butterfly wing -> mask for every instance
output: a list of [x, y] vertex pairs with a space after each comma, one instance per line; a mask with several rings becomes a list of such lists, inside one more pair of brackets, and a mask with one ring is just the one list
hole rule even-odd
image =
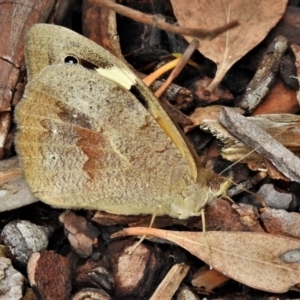
[[111, 81], [99, 75], [96, 71], [88, 70], [79, 65], [66, 65], [50, 66], [41, 71], [39, 75], [27, 85], [24, 97], [17, 107], [16, 116], [18, 131], [16, 138], [17, 151], [20, 158], [25, 177], [35, 195], [44, 202], [57, 207], [97, 209], [120, 214], [153, 214], [160, 204], [166, 211], [171, 211], [170, 204], [177, 198], [183, 198], [182, 191], [193, 181], [189, 173], [189, 167], [172, 141], [147, 110], [130, 92]]
[[28, 69], [28, 73], [29, 81], [37, 77], [44, 68], [50, 65], [63, 64], [66, 58], [72, 56], [76, 57], [82, 65], [98, 68], [100, 75], [114, 79], [119, 82], [123, 81], [125, 86], [130, 87], [134, 87], [138, 92], [141, 101], [160, 126], [172, 140], [189, 166], [190, 177], [197, 181], [199, 164], [197, 155], [194, 150], [181, 132], [173, 122], [152, 93], [136, 75], [129, 69], [127, 65], [118, 59], [106, 50], [92, 41], [66, 28], [54, 25], [44, 24], [36, 24], [30, 30], [26, 38], [26, 62]]

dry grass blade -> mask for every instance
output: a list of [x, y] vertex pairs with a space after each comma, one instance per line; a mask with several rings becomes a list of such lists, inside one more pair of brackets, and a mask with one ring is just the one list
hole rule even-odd
[[[216, 63], [218, 68], [214, 81], [206, 88], [211, 92], [217, 86], [231, 66], [261, 41], [262, 41], [269, 31], [275, 26], [282, 16], [285, 11], [287, 0], [277, 0], [271, 2], [267, 0], [255, 0], [251, 1], [243, 0], [220, 0], [216, 1], [202, 0], [190, 0], [188, 6], [185, 1], [175, 0], [171, 0], [175, 15], [180, 26], [194, 28], [212, 28], [220, 26], [234, 20], [238, 20], [239, 26], [223, 33], [212, 41], [202, 40], [198, 49], [201, 53]], [[184, 37], [190, 42], [191, 38], [187, 36]]]
[[300, 282], [300, 241], [293, 238], [262, 233], [238, 232], [219, 232], [213, 231], [204, 233], [200, 232], [184, 232], [161, 230], [152, 228], [134, 227], [125, 229], [121, 232], [113, 235], [113, 237], [119, 236], [138, 235], [147, 235], [162, 238], [175, 243], [179, 245], [200, 259], [211, 265], [215, 269], [232, 278], [251, 287], [269, 292], [278, 293], [286, 292], [291, 287]]

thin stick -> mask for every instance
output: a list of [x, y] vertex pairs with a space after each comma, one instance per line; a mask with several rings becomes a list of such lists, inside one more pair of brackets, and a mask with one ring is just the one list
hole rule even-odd
[[230, 29], [239, 25], [237, 20], [232, 21], [220, 27], [210, 30], [189, 28], [177, 26], [166, 22], [164, 16], [160, 15], [152, 15], [146, 14], [130, 8], [115, 3], [109, 0], [97, 0], [97, 2], [100, 6], [104, 6], [120, 14], [130, 18], [135, 21], [150, 25], [155, 26], [161, 29], [175, 33], [181, 35], [185, 35], [193, 37], [200, 39], [212, 39], [224, 32]]
[[180, 73], [187, 63], [194, 52], [198, 47], [199, 45], [199, 41], [195, 39], [193, 39], [193, 40], [186, 49], [184, 53], [175, 67], [167, 79], [161, 87], [154, 93], [157, 98], [160, 98], [162, 94], [166, 91], [169, 86]]

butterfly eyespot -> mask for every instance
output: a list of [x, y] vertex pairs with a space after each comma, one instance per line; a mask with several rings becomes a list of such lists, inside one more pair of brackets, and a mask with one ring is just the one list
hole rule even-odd
[[70, 56], [66, 56], [64, 60], [64, 63], [71, 64], [77, 64], [79, 63], [79, 59], [77, 57], [69, 55]]

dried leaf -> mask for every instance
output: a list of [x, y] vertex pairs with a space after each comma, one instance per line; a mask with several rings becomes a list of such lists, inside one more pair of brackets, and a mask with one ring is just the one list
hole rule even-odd
[[288, 291], [289, 288], [300, 282], [300, 265], [297, 259], [300, 247], [300, 241], [293, 238], [262, 233], [240, 232], [228, 232], [212, 231], [204, 233], [200, 232], [188, 232], [170, 231], [151, 228], [137, 227], [124, 229], [121, 233], [114, 234], [113, 237], [119, 236], [136, 235], [147, 235], [162, 238], [177, 244], [225, 275], [230, 277], [235, 280], [257, 289], [275, 293], [282, 293]]
[[[236, 113], [232, 109], [224, 107], [220, 114], [219, 120], [221, 124], [227, 128], [230, 132], [232, 134], [254, 149], [265, 158], [271, 161], [276, 168], [287, 177], [293, 181], [300, 182], [300, 159], [265, 131], [265, 130], [248, 119]], [[282, 135], [285, 132], [281, 132]]]
[[[232, 161], [241, 161], [247, 163], [251, 170], [257, 170], [265, 167], [265, 162], [259, 154], [255, 152], [248, 154], [254, 148], [252, 148], [244, 144], [240, 139], [236, 138], [226, 130], [224, 126], [219, 123], [220, 107], [212, 106], [211, 107], [197, 108], [191, 117], [194, 126], [199, 125], [201, 129], [212, 134], [223, 144], [222, 149], [222, 157], [227, 160]], [[267, 115], [261, 115], [253, 117], [248, 117], [249, 120], [265, 130], [270, 135], [274, 137], [279, 142], [291, 151], [297, 156], [300, 157], [300, 143], [299, 139], [300, 123], [300, 116], [291, 114], [269, 114]], [[261, 165], [257, 166], [257, 164], [264, 162], [264, 166]], [[234, 112], [239, 112], [236, 108]], [[188, 127], [184, 129], [187, 131]], [[253, 166], [249, 165], [250, 162]]]
[[[278, 78], [275, 84], [267, 95], [257, 108], [251, 113], [251, 116], [266, 114], [280, 114], [289, 113], [291, 114], [299, 112], [299, 105], [298, 100], [299, 96], [300, 95], [296, 96], [296, 91], [285, 87], [281, 79]], [[280, 99], [280, 101], [277, 100]]]
[[[255, 0], [251, 1], [243, 0], [220, 0], [216, 1], [202, 0], [190, 0], [188, 6], [185, 1], [175, 0], [171, 0], [175, 15], [180, 26], [195, 28], [213, 28], [237, 19], [240, 25], [220, 35], [216, 38], [210, 41], [206, 40], [202, 40], [198, 49], [203, 55], [212, 60], [217, 64], [218, 69], [214, 79], [207, 89], [212, 92], [232, 65], [260, 42], [277, 23], [285, 12], [287, 0], [277, 0], [271, 2], [267, 0]], [[191, 37], [185, 36], [186, 40], [191, 42]]]
[[195, 287], [204, 287], [206, 291], [211, 291], [217, 287], [218, 287], [225, 284], [230, 278], [217, 271], [214, 269], [208, 269], [205, 267], [197, 271], [194, 275], [191, 284]]

